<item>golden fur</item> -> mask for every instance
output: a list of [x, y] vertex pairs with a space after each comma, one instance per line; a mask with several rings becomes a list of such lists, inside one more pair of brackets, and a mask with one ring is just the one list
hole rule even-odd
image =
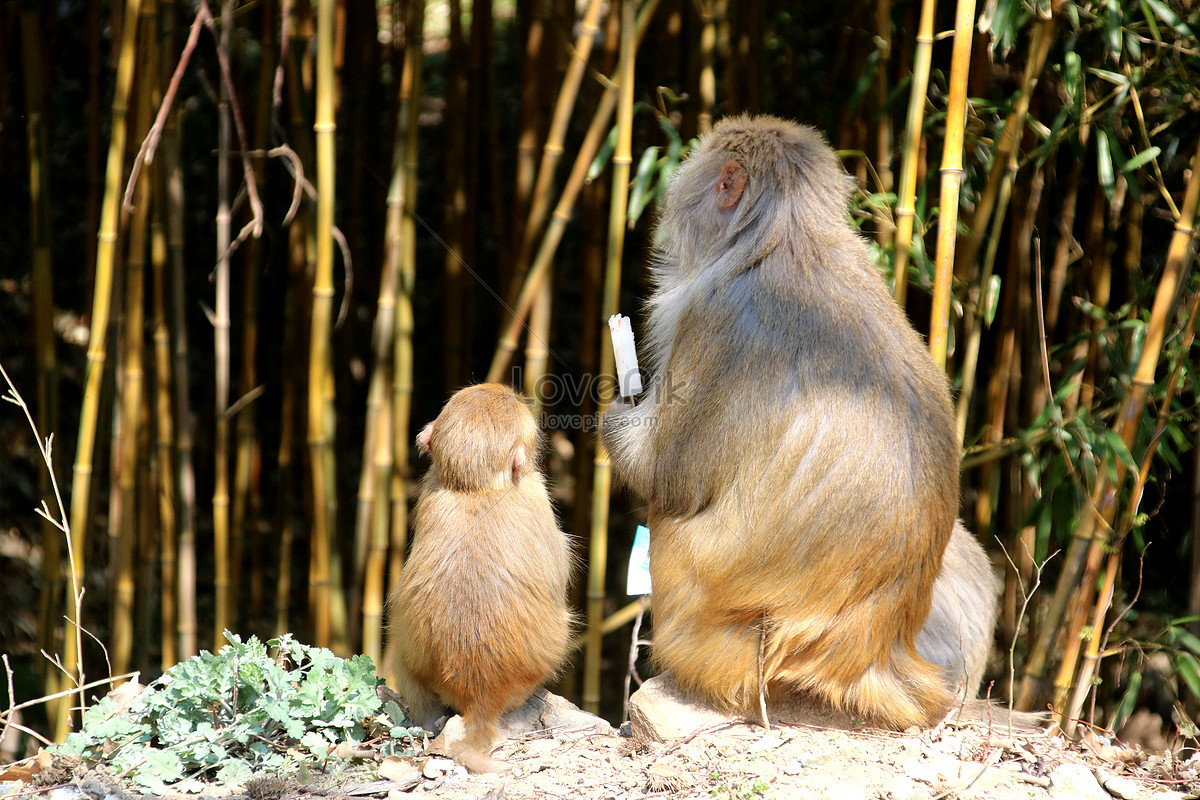
[[477, 772], [498, 766], [484, 755], [496, 743], [498, 715], [521, 704], [558, 669], [567, 651], [571, 622], [566, 600], [572, 561], [567, 537], [559, 530], [542, 475], [534, 466], [539, 439], [538, 423], [521, 396], [506, 386], [485, 383], [460, 390], [418, 437], [418, 446], [432, 457], [414, 512], [414, 538], [398, 591], [389, 599], [390, 639], [386, 658], [413, 719], [428, 729], [436, 723], [444, 702], [462, 712], [467, 747], [454, 755]]
[[[995, 612], [995, 583], [982, 548], [957, 522], [959, 449], [946, 379], [891, 296], [845, 212], [852, 182], [819, 132], [769, 116], [723, 120], [702, 139], [668, 188], [659, 223], [648, 330], [649, 361], [656, 375], [642, 404], [616, 407], [604, 420], [603, 438], [617, 477], [649, 501], [655, 658], [686, 689], [732, 711], [757, 708], [761, 633], [766, 693], [803, 690], [885, 727], [930, 726], [942, 717], [961, 683], [974, 694], [988, 649]], [[918, 647], [918, 636], [929, 615], [938, 581], [938, 625]], [[943, 552], [954, 539], [952, 573], [943, 575]]]

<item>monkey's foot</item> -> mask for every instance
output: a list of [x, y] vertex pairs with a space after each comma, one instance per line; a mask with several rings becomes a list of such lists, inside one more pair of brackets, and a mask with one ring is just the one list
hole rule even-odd
[[[497, 755], [506, 757], [513, 748], [512, 743], [554, 735], [572, 734], [587, 735], [595, 733], [610, 735], [614, 732], [610, 725], [601, 718], [583, 711], [565, 699], [543, 689], [539, 689], [519, 707], [503, 714], [498, 721], [498, 730], [494, 748]], [[508, 770], [510, 766], [486, 753], [481, 753], [478, 746], [469, 746], [462, 717], [456, 714], [446, 724], [437, 738], [430, 743], [430, 750], [448, 755], [473, 772], [492, 772]]]

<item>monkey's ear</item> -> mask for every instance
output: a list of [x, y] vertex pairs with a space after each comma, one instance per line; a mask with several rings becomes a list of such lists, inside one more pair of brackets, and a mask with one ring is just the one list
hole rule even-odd
[[718, 209], [722, 212], [728, 213], [733, 211], [741, 200], [748, 181], [748, 173], [738, 161], [731, 159], [723, 165], [715, 186], [715, 192]]
[[517, 443], [513, 450], [512, 461], [512, 480], [514, 484], [518, 483], [523, 476], [529, 471], [530, 466], [528, 460], [528, 455], [524, 443]]
[[416, 442], [419, 454], [429, 454], [430, 450], [430, 446], [433, 430], [433, 423], [430, 422], [420, 431], [416, 438]]

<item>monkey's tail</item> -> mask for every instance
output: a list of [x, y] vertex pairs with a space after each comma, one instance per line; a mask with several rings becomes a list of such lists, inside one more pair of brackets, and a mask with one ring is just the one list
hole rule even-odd
[[911, 726], [928, 728], [937, 724], [949, 709], [952, 699], [938, 668], [898, 644], [892, 648], [891, 658], [887, 662], [871, 664], [861, 676], [847, 685], [834, 683], [821, 688], [841, 697], [830, 697], [834, 702], [859, 714], [876, 724], [898, 730], [903, 730]]
[[980, 698], [972, 699], [957, 702], [946, 716], [946, 721], [953, 726], [980, 725], [997, 732], [1009, 735], [1017, 734], [1026, 735], [1049, 733], [1058, 725], [1047, 712], [1029, 712], [1012, 710], [994, 701]]

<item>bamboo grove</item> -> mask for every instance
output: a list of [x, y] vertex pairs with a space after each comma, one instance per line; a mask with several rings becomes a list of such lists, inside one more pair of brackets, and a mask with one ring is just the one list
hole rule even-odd
[[0, 420], [0, 521], [6, 614], [0, 640], [17, 678], [10, 706], [51, 696], [24, 709], [26, 724], [52, 740], [69, 730], [72, 708], [133, 670], [151, 675], [223, 640], [223, 631], [298, 635], [314, 644], [379, 658], [385, 638], [385, 599], [402, 566], [418, 462], [411, 439], [455, 388], [482, 379], [512, 381], [543, 414], [558, 511], [580, 554], [575, 600], [586, 622], [562, 693], [616, 716], [637, 600], [624, 595], [625, 556], [644, 509], [613, 487], [594, 429], [614, 386], [604, 321], [618, 310], [639, 319], [655, 200], [691, 141], [721, 116], [750, 110], [790, 117], [823, 128], [860, 185], [852, 216], [874, 245], [880, 268], [952, 380], [964, 450], [964, 515], [1006, 576], [991, 695], [1027, 709], [1051, 706], [1070, 732], [1079, 721], [1112, 728], [1148, 702], [1142, 676], [1154, 673], [1165, 729], [1189, 737], [1200, 702], [1200, 563], [1193, 334], [1200, 301], [1193, 234], [1200, 195], [1200, 8], [1171, 0], [853, 1], [836, 7], [723, 0], [378, 0], [80, 0], [48, 5], [10, 0], [0, 6], [0, 183], [10, 223], [0, 233], [0, 360], [42, 437], [53, 434], [50, 471], [26, 417], [8, 403]]

